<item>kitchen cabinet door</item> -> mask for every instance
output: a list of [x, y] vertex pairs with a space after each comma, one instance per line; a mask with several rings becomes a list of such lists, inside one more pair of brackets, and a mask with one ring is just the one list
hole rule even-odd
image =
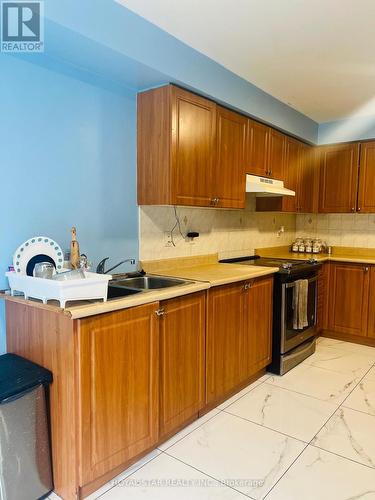
[[158, 302], [79, 320], [78, 324], [79, 388], [80, 413], [81, 417], [80, 435], [80, 484], [86, 484], [98, 478], [155, 445], [158, 440], [159, 374], [159, 324], [155, 312], [158, 307]]
[[317, 212], [318, 206], [319, 182], [319, 168], [318, 159], [315, 148], [301, 143], [300, 154], [301, 155], [298, 182], [298, 190], [297, 188], [298, 196], [297, 211], [301, 213], [313, 213]]
[[357, 212], [375, 212], [375, 140], [370, 142], [365, 142], [360, 144], [360, 172], [359, 179], [358, 202]]
[[272, 334], [273, 298], [273, 277], [267, 277], [253, 280], [249, 283], [250, 287], [247, 292], [247, 296], [245, 314], [245, 333], [246, 371], [243, 378], [247, 379], [265, 367], [271, 362]]
[[244, 289], [244, 282], [214, 287], [208, 291], [208, 306], [206, 352], [206, 403], [211, 404], [230, 394], [240, 383], [243, 378], [244, 338], [244, 311], [247, 294]]
[[199, 410], [205, 405], [205, 305], [205, 291], [161, 302], [161, 309], [164, 314], [160, 318], [160, 437], [166, 436], [178, 430], [182, 425], [198, 415]]
[[298, 184], [299, 178], [299, 172], [301, 160], [301, 143], [291, 138], [286, 138], [285, 158], [285, 162], [284, 183], [285, 187], [296, 192], [296, 196], [286, 196], [282, 197], [282, 212], [297, 212], [299, 207], [299, 188]]
[[171, 147], [173, 180], [175, 192], [173, 197], [175, 205], [211, 206], [213, 202], [213, 172], [215, 149], [216, 104], [206, 99], [176, 87], [172, 86], [172, 149]]
[[273, 129], [270, 129], [269, 137], [268, 156], [268, 173], [269, 177], [279, 180], [284, 180], [285, 149], [286, 141], [286, 136], [283, 134]]
[[337, 145], [322, 147], [320, 151], [320, 196], [319, 211], [323, 213], [343, 213], [356, 211], [356, 207], [358, 176], [358, 168], [359, 148], [358, 144], [340, 144]]
[[329, 285], [329, 275], [330, 265], [328, 262], [322, 264], [322, 266], [318, 272], [318, 278], [317, 301], [317, 333], [319, 333], [323, 330], [326, 330], [328, 326], [327, 322], [328, 314], [328, 307]]
[[268, 145], [270, 128], [260, 123], [249, 119], [247, 123], [247, 142], [246, 149], [247, 153], [246, 166], [246, 173], [264, 177], [268, 175]]
[[369, 338], [375, 339], [375, 266], [370, 266], [370, 273], [369, 296], [369, 301], [368, 322], [368, 331], [367, 333]]
[[245, 183], [246, 185], [245, 153], [247, 118], [239, 114], [222, 107], [217, 107], [217, 138], [216, 142], [217, 146], [216, 159], [213, 171], [213, 196], [215, 200], [215, 205], [221, 208], [244, 208], [245, 204]]
[[367, 336], [368, 305], [369, 289], [369, 266], [363, 265], [340, 263], [331, 263], [330, 282], [330, 302], [328, 324], [329, 330], [339, 333], [360, 336]]

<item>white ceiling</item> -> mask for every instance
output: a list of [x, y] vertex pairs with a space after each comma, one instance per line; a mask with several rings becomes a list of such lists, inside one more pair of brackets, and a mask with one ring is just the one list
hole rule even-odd
[[320, 123], [356, 115], [375, 115], [375, 4], [375, 0], [117, 0], [122, 4], [197, 50], [203, 53], [240, 76]]

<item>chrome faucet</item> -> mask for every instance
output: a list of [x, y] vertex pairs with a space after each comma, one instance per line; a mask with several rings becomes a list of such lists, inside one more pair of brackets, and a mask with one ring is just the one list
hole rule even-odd
[[129, 262], [133, 265], [137, 262], [135, 259], [126, 259], [119, 262], [119, 263], [107, 270], [105, 270], [105, 264], [108, 259], [109, 261], [109, 257], [105, 257], [107, 258], [102, 259], [97, 266], [96, 272], [99, 274], [106, 274], [112, 271], [118, 267], [122, 264]]

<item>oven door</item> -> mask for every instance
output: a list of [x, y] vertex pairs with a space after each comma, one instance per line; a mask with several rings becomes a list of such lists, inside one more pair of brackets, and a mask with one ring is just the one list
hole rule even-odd
[[294, 314], [293, 305], [293, 299], [295, 282], [291, 282], [282, 284], [282, 300], [281, 323], [281, 353], [283, 354], [294, 348], [315, 335], [316, 331], [317, 292], [317, 276], [309, 277], [308, 279], [307, 319], [308, 325], [302, 329], [293, 329], [293, 318]]

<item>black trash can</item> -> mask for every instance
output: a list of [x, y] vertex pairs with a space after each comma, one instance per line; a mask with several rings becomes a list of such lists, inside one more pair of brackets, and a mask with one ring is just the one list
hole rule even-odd
[[0, 357], [0, 500], [35, 500], [46, 497], [53, 489], [52, 471], [49, 432], [49, 425], [47, 396], [48, 386], [52, 381], [52, 376], [51, 372], [15, 354], [5, 354]]

